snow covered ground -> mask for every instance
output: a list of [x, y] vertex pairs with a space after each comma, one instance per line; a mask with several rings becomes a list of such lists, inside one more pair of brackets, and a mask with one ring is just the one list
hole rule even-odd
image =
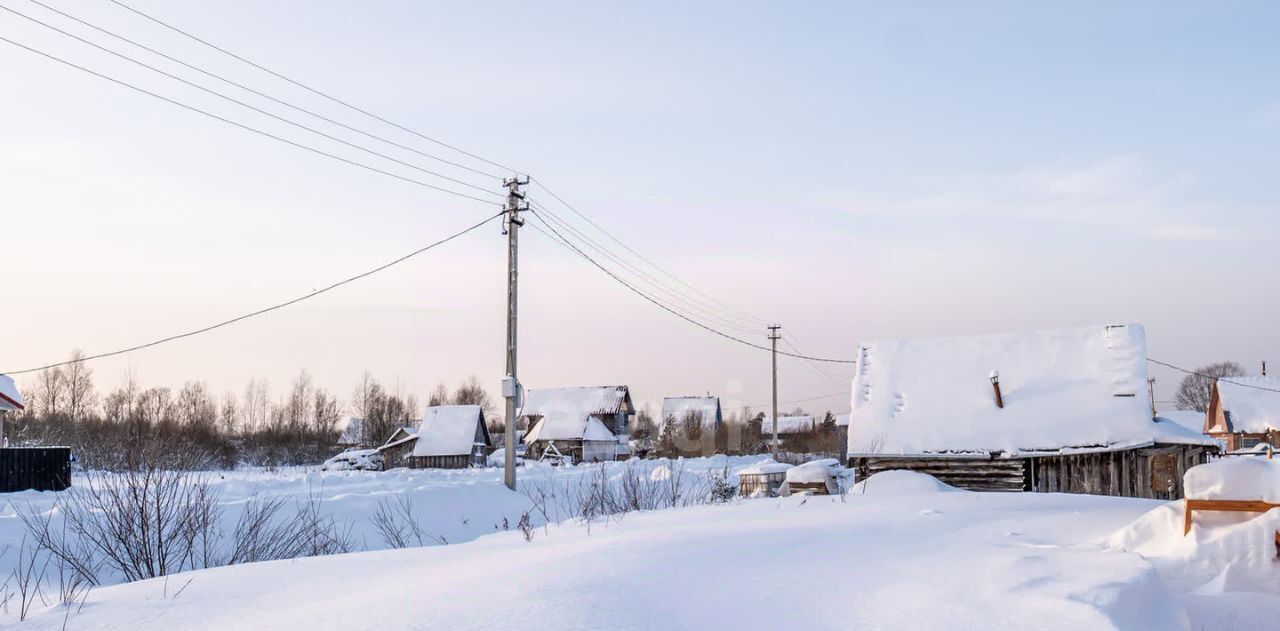
[[[497, 471], [349, 473], [295, 473], [231, 473], [218, 483], [228, 496], [252, 492], [301, 493], [323, 480], [329, 507], [349, 519], [371, 509], [377, 499], [406, 490], [423, 509], [428, 528], [453, 544], [224, 567], [95, 589], [71, 615], [59, 605], [41, 610], [13, 628], [67, 629], [322, 629], [423, 628], [490, 629], [529, 625], [541, 628], [578, 628], [1139, 629], [1263, 629], [1280, 619], [1280, 596], [1245, 592], [1186, 595], [1189, 585], [1165, 580], [1169, 569], [1107, 541], [1162, 504], [1154, 501], [1053, 494], [981, 494], [953, 490], [917, 473], [888, 472], [859, 485], [846, 497], [758, 499], [629, 514], [587, 523], [574, 519], [537, 528], [529, 542], [519, 531], [495, 532], [494, 523], [530, 510], [528, 498], [502, 489]], [[591, 480], [595, 467], [527, 471], [524, 479]], [[689, 461], [687, 470], [706, 472], [724, 468], [724, 459]], [[0, 537], [13, 538], [12, 518], [0, 517]], [[363, 526], [358, 535], [376, 547], [374, 531]], [[649, 479], [662, 479], [665, 465], [651, 465]], [[759, 459], [734, 459], [729, 465], [735, 470]]]

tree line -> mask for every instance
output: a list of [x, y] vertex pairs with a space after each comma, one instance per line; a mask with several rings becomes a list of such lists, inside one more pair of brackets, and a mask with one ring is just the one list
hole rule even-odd
[[[95, 386], [93, 370], [76, 350], [67, 365], [43, 370], [21, 388], [26, 410], [10, 414], [3, 428], [8, 445], [69, 445], [84, 468], [115, 470], [131, 468], [145, 458], [154, 458], [159, 446], [182, 454], [182, 467], [229, 468], [239, 465], [264, 466], [314, 464], [340, 451], [338, 436], [348, 409], [336, 395], [316, 385], [305, 369], [278, 397], [265, 379], [251, 378], [241, 392], [214, 393], [204, 381], [188, 381], [179, 388], [146, 387], [129, 374], [120, 385], [102, 394]], [[389, 390], [366, 371], [351, 397], [350, 413], [365, 420], [362, 442], [377, 445], [399, 427], [415, 423], [421, 416], [416, 397]], [[474, 376], [451, 394], [442, 383], [431, 396], [431, 403], [477, 403], [492, 409], [491, 399]]]

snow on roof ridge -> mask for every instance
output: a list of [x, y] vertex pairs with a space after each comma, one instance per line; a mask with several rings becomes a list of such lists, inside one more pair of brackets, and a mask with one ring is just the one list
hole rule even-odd
[[1280, 429], [1280, 393], [1272, 390], [1280, 390], [1280, 378], [1270, 376], [1253, 375], [1242, 377], [1229, 377], [1217, 379], [1216, 386], [1232, 432], [1261, 433], [1271, 430]]

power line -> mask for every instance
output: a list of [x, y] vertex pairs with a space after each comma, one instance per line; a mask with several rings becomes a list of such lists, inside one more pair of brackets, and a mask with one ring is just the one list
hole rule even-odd
[[506, 171], [520, 173], [520, 170], [509, 167], [424, 134], [392, 121], [274, 71], [217, 45], [170, 24], [117, 0], [109, 0], [113, 3], [137, 15], [264, 72], [337, 104], [440, 146]]
[[688, 283], [655, 263], [641, 254], [588, 217], [588, 216], [566, 201], [539, 180], [531, 177], [531, 182], [550, 195], [561, 204], [580, 217], [597, 230], [660, 273], [726, 309], [737, 314], [746, 321], [759, 326], [770, 324], [770, 321], [759, 318], [726, 303]]
[[454, 167], [495, 179], [501, 179], [500, 175], [477, 169], [418, 149], [330, 118], [314, 111], [275, 97], [226, 77], [187, 62], [127, 37], [111, 31], [38, 0], [28, 0], [33, 3], [92, 29], [200, 73], [292, 109], [309, 115], [318, 119], [387, 144]]
[[70, 38], [184, 84], [274, 119], [383, 159], [484, 193], [501, 197], [497, 192], [470, 183], [393, 157], [332, 135], [265, 110], [235, 98], [170, 73], [144, 62], [86, 39], [4, 5], [0, 5], [1, 9]]
[[[778, 403], [780, 406], [815, 401], [840, 396], [848, 396], [848, 392], [836, 392], [834, 393], [801, 399], [786, 401], [782, 401]], [[768, 407], [773, 404], [767, 404], [741, 406], [741, 409], [753, 409], [757, 408]]]
[[334, 154], [321, 149], [291, 140], [159, 94], [32, 47], [2, 36], [0, 40], [33, 53], [127, 88], [191, 111], [262, 136], [351, 165], [416, 185], [490, 205], [493, 201], [418, 180]]
[[389, 268], [434, 248], [449, 242], [475, 230], [501, 216], [504, 213], [497, 213], [476, 224], [377, 267], [311, 292], [302, 296], [185, 333], [178, 334], [123, 349], [96, 354], [74, 360], [4, 373], [10, 375], [29, 373], [137, 351], [169, 342], [197, 335], [298, 303], [369, 276]]
[[734, 329], [739, 332], [750, 334], [756, 331], [743, 326], [723, 316], [713, 307], [681, 292], [623, 259], [589, 236], [576, 229], [564, 219], [535, 201], [531, 200], [531, 205], [545, 214], [544, 220], [549, 218], [562, 228], [569, 232], [588, 247], [603, 255], [622, 267], [641, 277], [660, 291], [664, 290], [671, 295], [686, 308], [723, 326]]
[[[566, 239], [534, 209], [530, 211], [543, 225], [554, 234], [553, 240], [571, 249], [614, 280], [646, 300], [677, 317], [709, 332], [734, 342], [760, 350], [771, 351], [769, 347], [750, 342], [719, 330], [692, 318], [674, 309], [635, 287], [602, 265], [571, 242]], [[855, 363], [854, 360], [849, 360], [815, 357], [778, 351], [778, 354], [805, 360], [832, 363]], [[536, 228], [545, 233], [537, 224], [531, 224]]]
[[1180, 367], [1175, 365], [1148, 357], [1147, 361], [1151, 363], [1172, 369], [1189, 375], [1193, 375], [1226, 383], [1242, 387], [1271, 392], [1275, 392], [1280, 393], [1280, 389], [1271, 388], [1234, 381], [1228, 378], [1216, 377]]

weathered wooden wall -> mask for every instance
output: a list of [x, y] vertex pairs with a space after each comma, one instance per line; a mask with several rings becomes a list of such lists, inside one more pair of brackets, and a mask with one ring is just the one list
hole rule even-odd
[[1158, 445], [1150, 447], [1122, 451], [1013, 459], [865, 457], [851, 459], [860, 480], [885, 470], [901, 469], [927, 473], [952, 486], [977, 491], [1025, 491], [1073, 493], [1174, 500], [1183, 498], [1183, 474], [1190, 468], [1207, 461], [1207, 447], [1195, 445]]
[[857, 472], [857, 478], [862, 479], [882, 471], [899, 469], [915, 471], [928, 474], [951, 486], [978, 491], [1026, 491], [1024, 464], [1022, 460], [981, 458], [921, 458], [865, 457], [851, 459]]
[[410, 456], [405, 459], [410, 468], [419, 469], [431, 468], [450, 469], [458, 469], [470, 467], [474, 458], [469, 454], [461, 455], [435, 456]]

